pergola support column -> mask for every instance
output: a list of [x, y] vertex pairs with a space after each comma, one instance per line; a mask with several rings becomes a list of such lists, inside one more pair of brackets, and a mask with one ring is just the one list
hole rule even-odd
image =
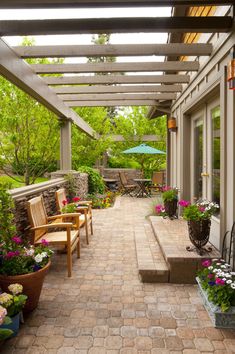
[[71, 149], [71, 121], [67, 120], [63, 120], [61, 124], [60, 133], [60, 170], [69, 171], [72, 169]]

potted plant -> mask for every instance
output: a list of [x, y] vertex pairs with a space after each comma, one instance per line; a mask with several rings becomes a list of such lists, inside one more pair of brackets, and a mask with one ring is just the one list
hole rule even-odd
[[176, 216], [177, 205], [178, 199], [178, 189], [173, 187], [167, 186], [166, 185], [163, 189], [162, 197], [164, 205], [165, 213], [171, 218], [177, 217]]
[[14, 332], [10, 329], [1, 326], [4, 325], [8, 325], [12, 322], [10, 318], [10, 317], [7, 316], [7, 310], [3, 307], [0, 304], [0, 344], [1, 346], [1, 342], [10, 337], [13, 333]]
[[[216, 203], [203, 200], [198, 201], [194, 204], [192, 204], [188, 201], [184, 200], [180, 200], [179, 203], [180, 206], [183, 207], [183, 218], [187, 221], [188, 225], [189, 235], [190, 240], [195, 247], [195, 248], [188, 247], [186, 248], [189, 252], [195, 249], [201, 256], [204, 251], [203, 247], [206, 245], [209, 240], [211, 220], [212, 215], [216, 213], [219, 207]], [[207, 252], [211, 250], [211, 248], [206, 249]]]
[[215, 327], [228, 328], [235, 328], [235, 272], [231, 271], [231, 266], [222, 259], [211, 259], [202, 261], [202, 269], [198, 272], [198, 276], [196, 279], [199, 286], [199, 290], [203, 299], [204, 304]]
[[4, 292], [5, 293], [0, 293], [0, 305], [7, 310], [7, 313], [11, 320], [12, 321], [8, 324], [2, 324], [0, 327], [1, 328], [11, 329], [13, 333], [12, 334], [11, 336], [16, 336], [18, 332], [19, 329], [20, 317], [21, 312], [25, 304], [27, 299], [26, 295], [22, 294], [23, 288], [24, 287], [20, 284], [15, 283], [17, 284], [12, 284], [8, 286], [8, 291], [9, 289], [10, 293]]
[[12, 212], [14, 205], [13, 201], [7, 190], [7, 185], [0, 185], [0, 222], [1, 228], [0, 251], [0, 286], [3, 291], [7, 291], [10, 284], [17, 283], [21, 284], [23, 286], [25, 295], [28, 297], [24, 310], [26, 312], [33, 310], [37, 306], [44, 278], [50, 266], [50, 258], [53, 252], [49, 249], [47, 240], [43, 240], [40, 246], [35, 247], [21, 237], [16, 235], [16, 228], [14, 224], [14, 216]]

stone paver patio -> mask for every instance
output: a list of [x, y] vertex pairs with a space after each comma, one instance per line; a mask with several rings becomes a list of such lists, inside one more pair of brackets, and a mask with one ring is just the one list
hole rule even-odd
[[150, 214], [152, 200], [123, 197], [117, 200], [114, 208], [94, 211], [94, 228], [95, 232], [88, 247], [83, 241], [80, 261], [74, 257], [72, 278], [67, 278], [66, 274], [65, 255], [56, 255], [49, 274], [46, 279], [38, 308], [26, 319], [17, 337], [7, 341], [2, 349], [1, 353], [11, 353], [34, 354], [41, 353], [114, 354], [151, 354], [182, 353], [186, 354], [207, 353], [214, 353], [219, 354], [235, 352], [235, 331], [229, 330], [220, 330], [213, 328], [194, 285], [156, 284], [142, 283], [138, 276], [135, 243], [135, 230], [145, 230], [149, 233], [151, 229], [145, 215]]

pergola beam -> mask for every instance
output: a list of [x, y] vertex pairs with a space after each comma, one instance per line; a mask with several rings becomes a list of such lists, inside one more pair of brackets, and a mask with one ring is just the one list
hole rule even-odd
[[144, 93], [151, 92], [182, 92], [182, 85], [173, 85], [118, 85], [112, 86], [108, 85], [76, 86], [58, 86], [52, 87], [53, 91], [58, 94], [81, 94], [104, 93], [131, 93], [140, 92]]
[[0, 74], [7, 78], [7, 79], [27, 93], [41, 103], [50, 110], [55, 113], [58, 117], [71, 120], [83, 131], [89, 136], [94, 137], [95, 133], [93, 129], [81, 118], [72, 110], [67, 107], [64, 103], [45, 83], [42, 79], [35, 74], [28, 64], [19, 58], [17, 56], [13, 50], [0, 38]]
[[132, 99], [134, 100], [123, 100], [103, 101], [67, 101], [66, 104], [70, 107], [116, 107], [121, 106], [119, 107], [126, 106], [154, 106], [159, 102], [155, 100], [136, 100]]
[[35, 20], [4, 20], [0, 22], [0, 36], [27, 35], [44, 35], [77, 34], [116, 33], [128, 33], [151, 32], [159, 33], [166, 32], [177, 32], [182, 33], [189, 32], [208, 33], [227, 32], [232, 29], [233, 22], [233, 18], [229, 16], [221, 17], [214, 16], [210, 17], [152, 17], [144, 18], [140, 17], [132, 18], [97, 18], [75, 19], [57, 19]]
[[144, 93], [129, 93], [131, 94], [126, 93], [122, 94], [118, 93], [113, 93], [115, 94], [68, 94], [60, 95], [60, 98], [64, 101], [96, 101], [102, 101], [123, 100], [121, 101], [130, 100], [146, 100], [150, 99], [161, 100], [170, 100], [178, 98], [176, 93], [162, 93], [156, 94], [158, 93], [148, 93], [142, 94]]
[[93, 76], [74, 76], [52, 77], [43, 77], [43, 79], [47, 84], [51, 85], [88, 84], [121, 84], [123, 83], [128, 84], [159, 83], [189, 83], [190, 79], [190, 75], [95, 75]]
[[18, 46], [12, 47], [18, 55], [24, 58], [63, 57], [82, 57], [115, 56], [148, 56], [157, 55], [155, 56], [184, 55], [189, 56], [210, 55], [213, 49], [212, 44], [206, 44], [194, 43], [190, 44], [178, 43], [167, 43], [165, 44], [141, 44], [141, 46], [136, 44], [122, 44], [114, 45], [110, 44], [104, 45], [65, 45], [43, 46]]
[[78, 7], [76, 8], [103, 7], [135, 7], [158, 6], [170, 6], [185, 5], [189, 6], [212, 5], [228, 5], [233, 4], [233, 0], [111, 0], [113, 1], [107, 0], [1, 0], [0, 4], [0, 8], [65, 8], [63, 7], [71, 8]]
[[167, 61], [165, 62], [147, 62], [113, 63], [97, 63], [75, 64], [32, 64], [31, 66], [34, 71], [39, 74], [50, 73], [48, 74], [59, 73], [99, 73], [103, 72], [107, 73], [118, 72], [141, 72], [164, 71], [171, 71], [175, 72], [180, 71], [195, 71], [199, 70], [199, 62], [195, 61]]
[[[131, 138], [135, 141], [140, 141], [138, 140], [145, 141], [162, 141], [162, 138], [160, 136], [154, 135], [144, 135], [142, 136], [134, 136]], [[125, 137], [121, 135], [111, 135], [110, 138], [115, 142], [122, 142], [126, 141]]]

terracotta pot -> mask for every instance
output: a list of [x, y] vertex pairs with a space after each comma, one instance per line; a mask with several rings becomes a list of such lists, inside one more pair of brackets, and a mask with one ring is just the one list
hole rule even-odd
[[177, 206], [177, 200], [174, 200], [170, 201], [165, 201], [164, 204], [165, 211], [170, 218], [176, 216]]
[[23, 312], [25, 313], [29, 312], [33, 310], [37, 307], [44, 279], [49, 269], [51, 262], [49, 261], [45, 267], [35, 272], [21, 275], [10, 276], [0, 275], [0, 286], [3, 291], [9, 292], [8, 287], [10, 284], [17, 283], [21, 284], [23, 287], [23, 294], [27, 295], [28, 298], [24, 307]]

